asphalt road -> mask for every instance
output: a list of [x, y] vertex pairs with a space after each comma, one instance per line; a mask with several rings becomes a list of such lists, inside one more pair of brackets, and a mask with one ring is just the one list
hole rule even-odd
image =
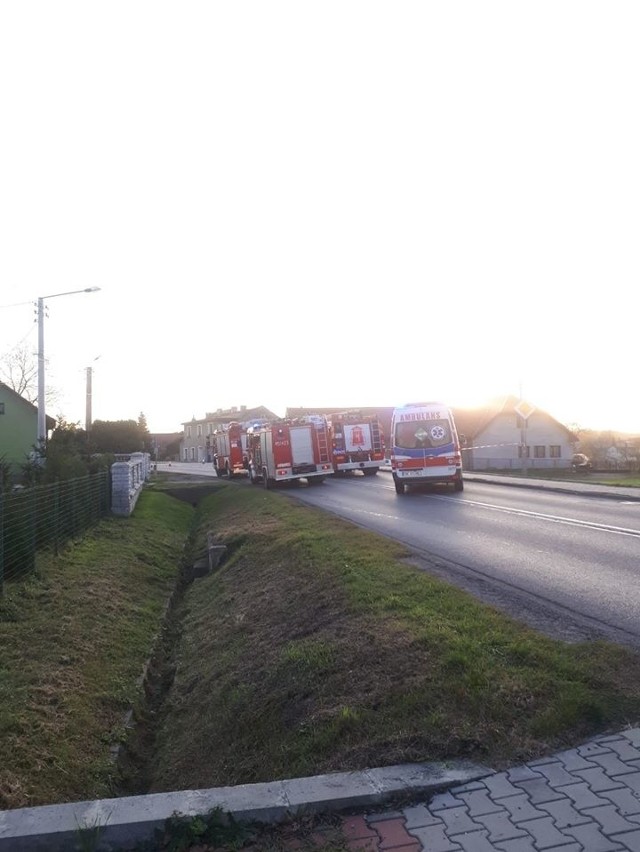
[[[530, 488], [512, 488], [466, 478], [464, 492], [458, 494], [442, 489], [396, 495], [390, 475], [381, 471], [377, 477], [328, 478], [321, 487], [300, 487], [282, 492], [406, 544], [415, 555], [411, 562], [465, 588], [478, 597], [551, 635], [570, 641], [601, 637], [640, 648], [640, 503]], [[184, 465], [193, 474], [194, 465]]]

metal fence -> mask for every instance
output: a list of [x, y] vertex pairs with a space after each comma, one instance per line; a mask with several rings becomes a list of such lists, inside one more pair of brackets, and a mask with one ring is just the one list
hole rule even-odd
[[57, 553], [62, 544], [96, 523], [110, 511], [110, 472], [105, 470], [88, 476], [25, 488], [7, 493], [0, 493], [0, 596], [6, 582], [23, 578], [35, 569], [35, 552], [49, 546]]

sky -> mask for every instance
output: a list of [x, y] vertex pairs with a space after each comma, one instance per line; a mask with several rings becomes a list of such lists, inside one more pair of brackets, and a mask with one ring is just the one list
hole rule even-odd
[[91, 367], [91, 419], [126, 420], [144, 414], [151, 432], [178, 432], [187, 420], [230, 406], [265, 406], [282, 417], [287, 406], [393, 406], [427, 399], [470, 408], [507, 393], [520, 396], [566, 425], [640, 433], [637, 386], [640, 320], [640, 50], [640, 5], [635, 2], [348, 2], [85, 2], [37, 2], [0, 4], [0, 362], [19, 344], [38, 354], [34, 302], [44, 297], [45, 386], [57, 396], [49, 415], [86, 426], [87, 373]]

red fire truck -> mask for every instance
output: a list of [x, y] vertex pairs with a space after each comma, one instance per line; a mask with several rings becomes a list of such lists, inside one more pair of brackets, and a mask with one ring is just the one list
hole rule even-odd
[[300, 418], [278, 420], [252, 426], [247, 429], [247, 461], [250, 480], [253, 485], [260, 482], [268, 489], [281, 482], [290, 482], [305, 478], [309, 485], [321, 483], [326, 476], [333, 473], [329, 450], [328, 427], [326, 419], [320, 415], [310, 415]]
[[246, 447], [247, 433], [245, 424], [233, 421], [215, 430], [212, 437], [213, 463], [218, 476], [231, 478], [237, 473], [245, 471], [247, 464]]
[[329, 429], [333, 467], [336, 474], [341, 475], [360, 470], [366, 475], [376, 475], [385, 458], [385, 450], [382, 429], [377, 416], [373, 414], [365, 414], [359, 411], [352, 410], [329, 415]]

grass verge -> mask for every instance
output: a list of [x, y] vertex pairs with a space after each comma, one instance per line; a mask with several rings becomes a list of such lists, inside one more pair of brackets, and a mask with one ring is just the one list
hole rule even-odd
[[228, 556], [214, 574], [196, 580], [178, 602], [172, 618], [180, 620], [169, 662], [173, 680], [145, 743], [153, 747], [141, 755], [144, 786], [134, 792], [187, 789], [264, 781], [405, 762], [469, 758], [498, 768], [577, 744], [595, 733], [637, 724], [640, 717], [640, 657], [629, 650], [602, 643], [568, 645], [549, 639], [402, 561], [408, 553], [398, 544], [275, 493], [221, 482], [197, 487], [166, 484], [181, 501], [163, 493], [159, 484], [144, 490], [132, 519], [109, 518], [58, 556], [40, 555], [37, 575], [27, 583], [8, 587], [0, 606], [0, 809], [117, 795], [123, 780], [110, 758], [110, 745], [122, 739], [124, 714], [140, 696], [140, 673], [152, 649], [183, 559], [203, 551], [209, 530], [227, 547]]
[[151, 791], [232, 785], [407, 762], [470, 758], [497, 768], [572, 746], [596, 733], [637, 723], [640, 716], [640, 657], [627, 649], [604, 643], [569, 645], [547, 638], [473, 599], [470, 595], [403, 563], [404, 549], [397, 544], [272, 492], [225, 485], [198, 504], [196, 538], [202, 545], [209, 529], [228, 547], [229, 556], [214, 574], [194, 581], [183, 600], [181, 641], [175, 651], [175, 679], [165, 702], [147, 775]]
[[112, 796], [116, 771], [109, 747], [123, 738], [125, 713], [140, 695], [139, 681], [175, 582], [194, 512], [191, 505], [145, 489], [131, 519], [107, 518], [82, 538], [67, 546], [57, 557], [49, 553], [38, 553], [36, 574], [25, 583], [5, 585], [5, 597], [0, 599], [0, 809]]

